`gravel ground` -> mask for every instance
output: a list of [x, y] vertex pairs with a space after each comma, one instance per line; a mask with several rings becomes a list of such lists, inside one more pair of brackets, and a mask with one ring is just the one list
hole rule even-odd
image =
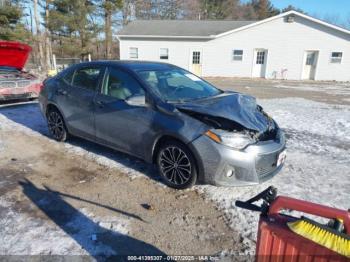
[[350, 82], [331, 82], [309, 81], [297, 81], [275, 80], [257, 79], [235, 78], [207, 78], [206, 80], [223, 89], [224, 90], [233, 90], [244, 93], [250, 94], [258, 98], [263, 99], [280, 98], [291, 97], [302, 98], [318, 102], [321, 102], [329, 104], [335, 104], [350, 105]]
[[235, 208], [232, 203], [238, 199], [248, 199], [271, 184], [276, 186], [281, 194], [287, 195], [342, 208], [349, 208], [350, 190], [349, 172], [350, 130], [350, 90], [348, 83], [301, 82], [214, 78], [209, 80], [224, 89], [234, 90], [255, 95], [268, 113], [273, 116], [286, 132], [288, 139], [288, 157], [284, 170], [273, 179], [259, 186], [234, 188], [207, 186], [197, 186], [191, 190], [178, 191], [167, 188], [160, 181], [154, 168], [137, 159], [79, 139], [74, 139], [66, 143], [58, 143], [49, 138], [47, 128], [36, 103], [29, 103], [0, 106], [0, 236], [0, 255], [36, 255], [41, 254], [72, 255], [85, 255], [96, 258], [100, 255], [130, 254], [135, 252], [153, 254], [188, 255], [198, 254], [226, 256], [228, 260], [234, 259], [229, 255], [246, 255], [239, 258], [246, 260], [248, 254], [254, 254], [258, 215]]
[[[211, 255], [219, 253], [224, 249], [231, 250], [235, 247], [239, 237], [228, 225], [222, 212], [217, 209], [214, 203], [205, 199], [194, 190], [180, 191], [173, 190], [160, 183], [155, 171], [149, 170], [147, 176], [129, 175], [116, 167], [100, 164], [85, 153], [78, 154], [69, 146], [52, 141], [48, 138], [15, 131], [1, 130], [3, 148], [0, 159], [0, 213], [2, 214], [0, 222], [0, 254], [15, 254], [19, 255], [32, 254], [64, 254], [75, 255], [84, 254], [94, 256], [102, 255], [149, 254], [174, 254], [178, 255], [193, 254]], [[74, 147], [93, 147], [101, 153], [114, 153], [106, 149], [97, 147], [82, 140], [73, 139]], [[130, 158], [131, 165], [136, 169], [138, 160]], [[139, 172], [143, 173], [143, 168], [148, 169], [146, 165], [141, 163]], [[96, 234], [97, 240], [93, 239]]]

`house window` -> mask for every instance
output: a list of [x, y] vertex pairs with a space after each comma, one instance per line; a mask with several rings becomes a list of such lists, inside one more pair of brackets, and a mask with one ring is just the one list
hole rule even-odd
[[129, 58], [134, 59], [138, 59], [138, 48], [132, 47], [130, 47], [129, 52]]
[[160, 59], [162, 59], [167, 60], [169, 57], [169, 49], [167, 48], [161, 48], [160, 51]]
[[341, 63], [342, 57], [342, 52], [332, 52], [331, 55], [331, 63]]
[[233, 60], [236, 61], [242, 61], [243, 59], [243, 50], [233, 50]]

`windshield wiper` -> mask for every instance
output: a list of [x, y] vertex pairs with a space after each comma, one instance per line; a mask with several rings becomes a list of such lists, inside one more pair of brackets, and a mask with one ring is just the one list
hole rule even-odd
[[183, 103], [187, 101], [183, 99], [171, 100], [165, 99], [165, 102], [168, 103]]

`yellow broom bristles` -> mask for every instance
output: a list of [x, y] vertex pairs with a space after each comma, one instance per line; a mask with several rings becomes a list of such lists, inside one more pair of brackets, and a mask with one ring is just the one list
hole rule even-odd
[[288, 226], [293, 232], [321, 245], [335, 252], [350, 258], [350, 240], [312, 224], [304, 220], [297, 220], [299, 221], [291, 222], [287, 223]]

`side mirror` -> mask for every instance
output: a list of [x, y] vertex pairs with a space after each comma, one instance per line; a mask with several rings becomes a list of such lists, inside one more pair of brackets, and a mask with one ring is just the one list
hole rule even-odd
[[168, 115], [174, 115], [176, 112], [176, 108], [172, 105], [166, 103], [160, 102], [159, 101], [156, 105], [156, 109], [161, 112]]
[[110, 87], [110, 89], [116, 89], [121, 88], [122, 84], [121, 86], [121, 83], [112, 83]]
[[137, 106], [146, 106], [146, 99], [145, 95], [133, 95], [135, 96], [131, 96], [131, 97], [126, 99], [125, 102], [130, 105]]

